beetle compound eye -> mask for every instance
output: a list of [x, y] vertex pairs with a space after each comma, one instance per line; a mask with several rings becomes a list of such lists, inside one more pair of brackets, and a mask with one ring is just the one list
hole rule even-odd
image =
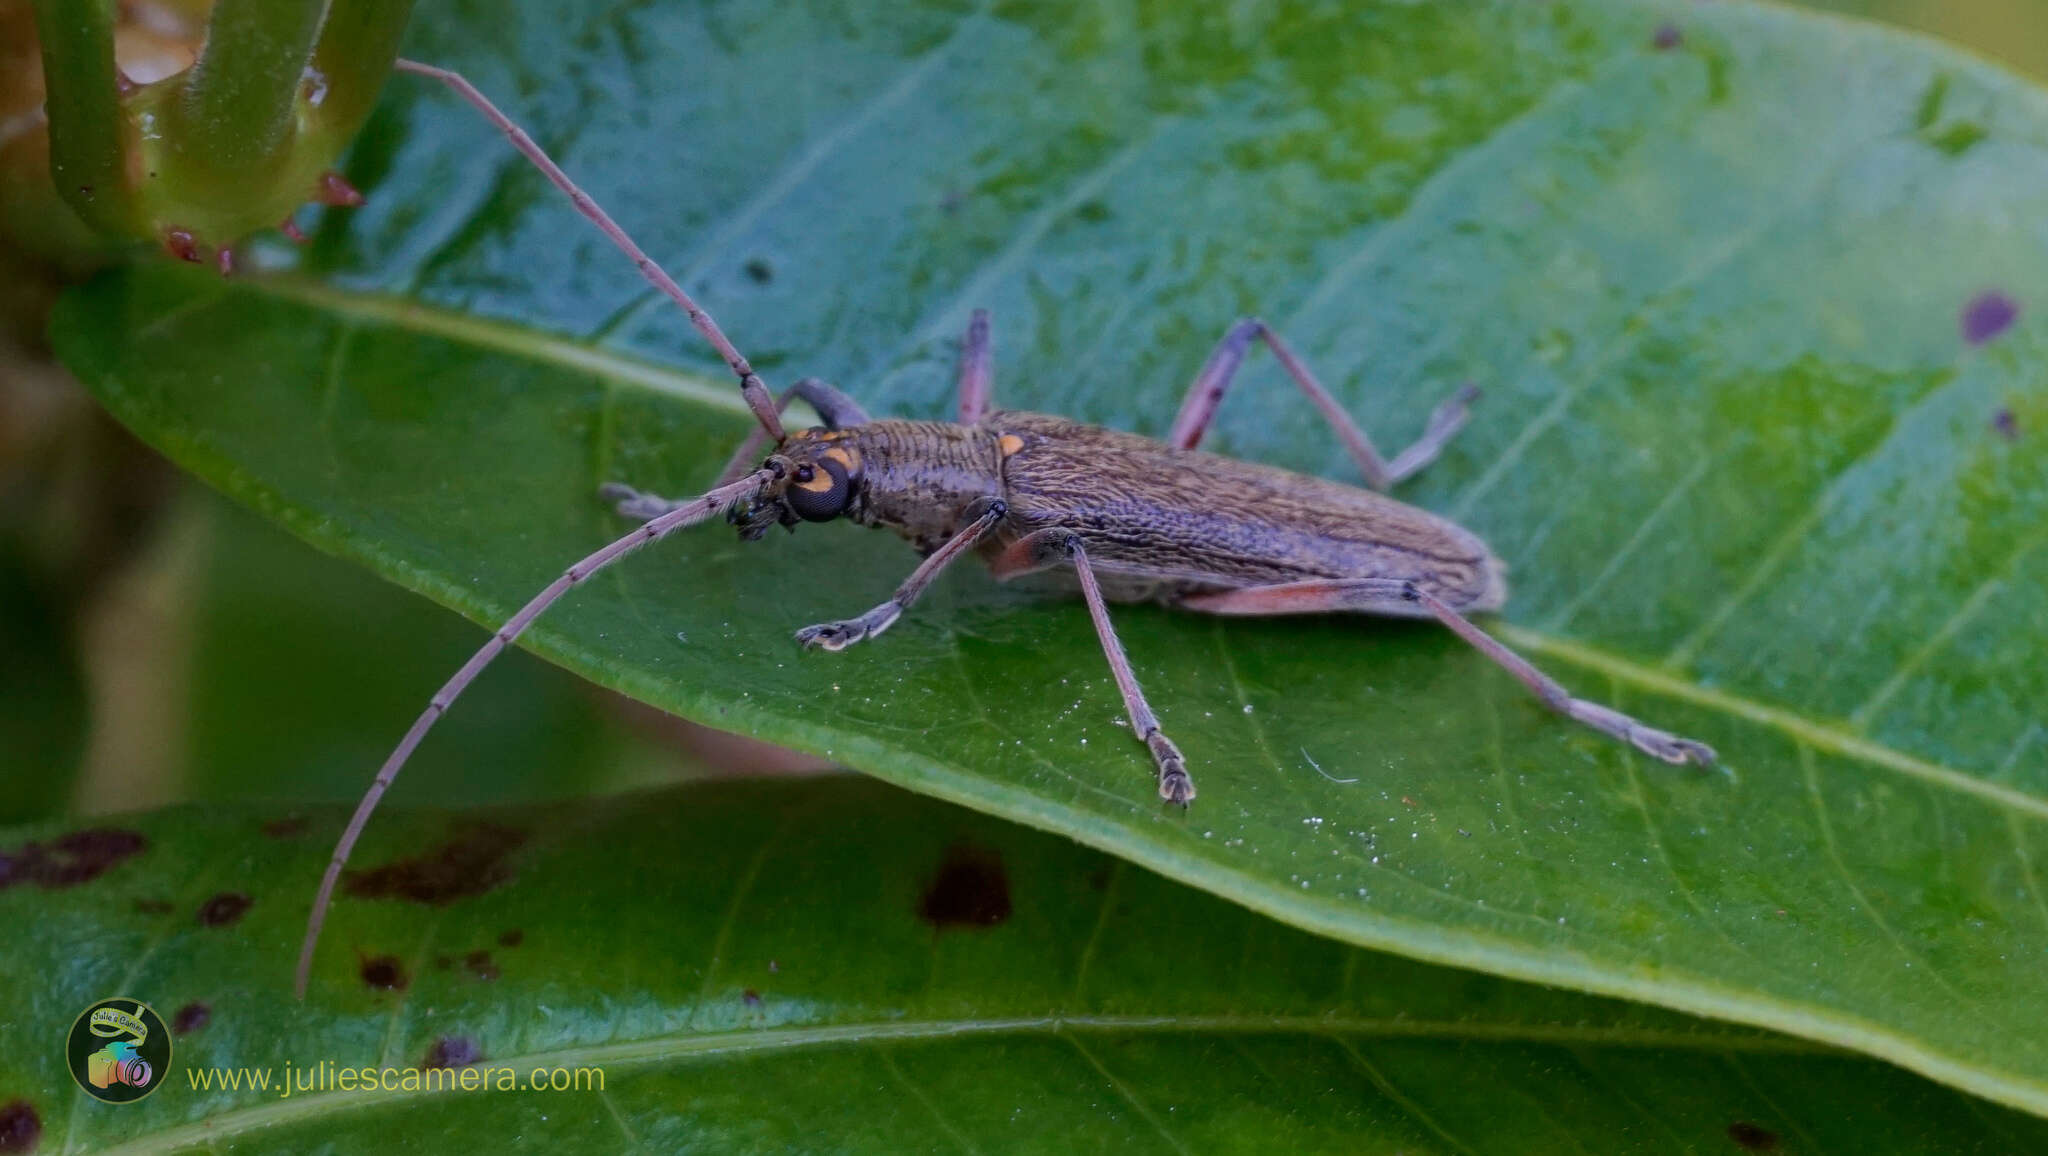
[[849, 475], [842, 462], [828, 456], [815, 464], [800, 466], [793, 475], [793, 483], [785, 492], [785, 500], [792, 511], [805, 520], [816, 522], [828, 521], [841, 515], [853, 491]]

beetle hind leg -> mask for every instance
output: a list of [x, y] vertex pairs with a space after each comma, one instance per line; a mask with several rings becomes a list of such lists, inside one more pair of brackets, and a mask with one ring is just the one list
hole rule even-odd
[[1705, 744], [1652, 727], [1614, 708], [1573, 696], [1559, 683], [1481, 629], [1436, 594], [1400, 579], [1365, 578], [1306, 581], [1184, 597], [1179, 604], [1188, 609], [1214, 614], [1265, 616], [1351, 611], [1389, 616], [1432, 616], [1518, 680], [1549, 709], [1671, 764], [1712, 765], [1717, 753]]

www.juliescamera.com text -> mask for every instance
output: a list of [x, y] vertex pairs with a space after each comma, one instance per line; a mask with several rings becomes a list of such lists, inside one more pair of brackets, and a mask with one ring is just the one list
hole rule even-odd
[[187, 1085], [194, 1091], [241, 1091], [272, 1094], [279, 1098], [332, 1093], [539, 1092], [604, 1091], [604, 1069], [593, 1067], [532, 1067], [482, 1065], [462, 1067], [354, 1067], [325, 1062], [302, 1066], [288, 1063], [278, 1068], [186, 1068]]

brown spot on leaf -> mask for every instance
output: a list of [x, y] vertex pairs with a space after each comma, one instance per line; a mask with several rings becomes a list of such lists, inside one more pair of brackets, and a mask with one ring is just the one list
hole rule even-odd
[[261, 830], [266, 837], [281, 840], [295, 838], [304, 833], [308, 826], [308, 820], [303, 816], [294, 815], [268, 821], [263, 824]]
[[460, 833], [427, 854], [344, 875], [346, 893], [359, 898], [396, 898], [433, 906], [441, 906], [488, 892], [512, 876], [507, 860], [527, 839], [525, 832], [493, 825], [481, 825]]
[[2020, 433], [2016, 416], [2010, 408], [2001, 408], [1993, 416], [1992, 429], [2009, 441], [2017, 441]]
[[964, 847], [949, 849], [936, 875], [924, 892], [920, 906], [920, 916], [940, 932], [955, 927], [986, 927], [998, 925], [1007, 920], [1012, 910], [1006, 874], [1000, 858], [993, 852]]
[[147, 849], [147, 839], [139, 832], [113, 828], [91, 828], [65, 834], [48, 843], [29, 842], [16, 849], [0, 853], [0, 891], [17, 884], [31, 884], [47, 890], [70, 887], [93, 880], [122, 861]]
[[760, 994], [754, 989], [744, 989], [742, 996], [744, 1005], [750, 1008], [757, 1008], [761, 1006], [762, 1000]]
[[423, 1069], [468, 1067], [480, 1062], [485, 1058], [476, 1040], [458, 1035], [438, 1038], [430, 1047], [421, 1065]]
[[172, 1027], [175, 1032], [182, 1035], [204, 1029], [210, 1023], [211, 1013], [210, 1006], [200, 1001], [192, 1001], [179, 1008], [174, 1015]]
[[363, 959], [360, 970], [362, 981], [369, 987], [379, 990], [402, 990], [408, 986], [409, 978], [402, 964], [397, 957], [389, 954]]
[[196, 916], [201, 926], [212, 927], [229, 926], [240, 920], [253, 904], [253, 898], [244, 892], [221, 892], [207, 899], [200, 907]]
[[1682, 46], [1684, 38], [1682, 30], [1674, 23], [1666, 22], [1659, 25], [1653, 34], [1652, 41], [1653, 47], [1660, 51], [1670, 51]]
[[498, 943], [502, 946], [508, 948], [517, 948], [523, 944], [523, 931], [515, 928], [502, 932], [498, 938]]
[[24, 1099], [15, 1099], [0, 1106], [0, 1153], [27, 1153], [35, 1150], [42, 1134], [42, 1124], [39, 1116], [30, 1103]]
[[1779, 1142], [1779, 1135], [1757, 1124], [1747, 1121], [1736, 1121], [1728, 1126], [1727, 1132], [1731, 1140], [1745, 1150], [1760, 1152], [1773, 1151], [1777, 1149]]
[[772, 265], [763, 258], [755, 257], [746, 261], [743, 266], [743, 270], [748, 278], [757, 285], [767, 285], [773, 282], [774, 272]]
[[496, 980], [501, 974], [499, 968], [488, 951], [478, 950], [470, 952], [465, 958], [464, 965], [474, 978], [487, 982]]
[[1959, 319], [1963, 338], [1971, 345], [1982, 345], [2004, 333], [2018, 319], [2019, 305], [2013, 298], [1997, 290], [1990, 290], [1979, 294], [1966, 304]]

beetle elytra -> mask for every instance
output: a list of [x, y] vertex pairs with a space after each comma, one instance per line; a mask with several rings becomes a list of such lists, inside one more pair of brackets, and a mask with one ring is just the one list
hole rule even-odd
[[[425, 733], [487, 664], [569, 589], [643, 545], [722, 513], [750, 541], [776, 527], [843, 518], [900, 534], [925, 556], [890, 599], [854, 618], [805, 627], [796, 636], [805, 646], [839, 650], [885, 632], [943, 569], [969, 551], [980, 554], [998, 580], [1049, 571], [1079, 587], [1136, 736], [1153, 757], [1160, 797], [1185, 807], [1196, 795], [1186, 758], [1160, 726], [1119, 643], [1107, 608], [1111, 601], [1156, 600], [1188, 611], [1224, 615], [1280, 615], [1339, 612], [1436, 619], [1521, 681], [1550, 709], [1671, 763], [1709, 764], [1712, 749], [1578, 697], [1474, 625], [1466, 614], [1498, 610], [1507, 598], [1504, 568], [1479, 538], [1456, 524], [1378, 493], [1428, 465], [1463, 424], [1476, 391], [1468, 386], [1438, 407], [1417, 442], [1387, 461], [1279, 335], [1255, 319], [1233, 325], [1197, 375], [1169, 435], [1161, 441], [1045, 415], [994, 410], [990, 330], [986, 313], [976, 310], [962, 344], [955, 422], [870, 418], [853, 400], [816, 378], [796, 382], [777, 400], [715, 322], [513, 123], [460, 75], [404, 60], [398, 69], [441, 81], [479, 110], [674, 302], [731, 368], [758, 426], [709, 493], [673, 501], [610, 484], [603, 494], [640, 527], [573, 565], [509, 619], [439, 691], [384, 764], [337, 844], [311, 912], [296, 976], [303, 997], [325, 912], [348, 855], [381, 797]], [[1370, 484], [1371, 490], [1200, 452], [1197, 445], [1254, 340], [1266, 344], [1298, 387], [1329, 421]], [[810, 404], [825, 424], [804, 430], [785, 430], [780, 413], [792, 399]]]

